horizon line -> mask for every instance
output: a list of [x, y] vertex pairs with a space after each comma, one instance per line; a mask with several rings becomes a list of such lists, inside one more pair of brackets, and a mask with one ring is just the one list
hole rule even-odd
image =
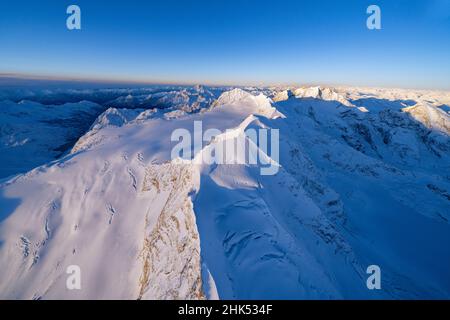
[[303, 82], [295, 81], [282, 83], [244, 82], [240, 83], [236, 82], [192, 81], [161, 80], [151, 79], [133, 79], [124, 77], [120, 78], [116, 77], [106, 78], [102, 76], [68, 75], [46, 74], [15, 72], [0, 72], [0, 87], [5, 86], [5, 83], [2, 83], [1, 80], [10, 79], [28, 81], [33, 81], [68, 82], [92, 84], [139, 85], [162, 85], [185, 86], [203, 85], [213, 87], [287, 87], [312, 87], [316, 86], [323, 87], [344, 87], [363, 88], [386, 89], [414, 90], [423, 91], [450, 91], [450, 88], [429, 88], [407, 87], [396, 86], [364, 85], [341, 83], [340, 84], [332, 83]]

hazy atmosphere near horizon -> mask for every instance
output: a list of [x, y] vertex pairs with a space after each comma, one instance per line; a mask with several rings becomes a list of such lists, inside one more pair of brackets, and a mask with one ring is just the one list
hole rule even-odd
[[[208, 300], [235, 300], [241, 314], [271, 315], [284, 308], [276, 300], [450, 300], [450, 0], [313, 0], [193, 0], [107, 0], [17, 0], [0, 2], [0, 300], [178, 300], [164, 306], [167, 315], [213, 317], [230, 313], [225, 302], [216, 304]], [[283, 309], [298, 308], [297, 301]], [[251, 305], [247, 300], [264, 300]], [[188, 300], [203, 300], [194, 305]]]

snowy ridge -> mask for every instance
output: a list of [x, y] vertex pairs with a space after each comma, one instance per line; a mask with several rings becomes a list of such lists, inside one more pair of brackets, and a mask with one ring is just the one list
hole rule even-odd
[[216, 100], [212, 107], [223, 106], [221, 107], [233, 106], [237, 106], [241, 108], [250, 113], [257, 115], [261, 115], [271, 119], [275, 119], [283, 116], [277, 109], [272, 106], [272, 101], [263, 94], [261, 93], [256, 96], [238, 88], [225, 92]]
[[[450, 161], [449, 120], [442, 107], [446, 102], [446, 94], [418, 93], [392, 91], [314, 88], [284, 88], [270, 92], [273, 100], [255, 89], [253, 94], [241, 89], [224, 92], [215, 101], [197, 108], [139, 109], [108, 108], [78, 141], [70, 155], [3, 182], [0, 186], [0, 297], [30, 299], [82, 298], [105, 299], [227, 299], [296, 298], [300, 299], [373, 298], [446, 298], [450, 296], [449, 251], [445, 244], [450, 242], [450, 181], [447, 175]], [[272, 128], [280, 130], [280, 149], [279, 172], [273, 176], [262, 176], [257, 165], [207, 164], [198, 159], [207, 159], [215, 145], [225, 140], [239, 140], [248, 128]], [[202, 121], [203, 130], [213, 128], [226, 132], [198, 150], [192, 161], [171, 160], [170, 136], [175, 129], [183, 128], [192, 133], [194, 121]], [[380, 265], [383, 273], [383, 290], [366, 290], [366, 267], [372, 264]], [[68, 291], [65, 285], [65, 269], [74, 263], [82, 269], [82, 290]], [[195, 91], [205, 95], [206, 89], [198, 86]], [[264, 153], [254, 144], [255, 152]]]
[[[172, 299], [179, 298], [196, 299], [204, 297], [201, 280], [199, 239], [189, 193], [196, 188], [196, 166], [190, 165], [171, 164], [168, 157], [170, 148], [159, 150], [165, 156], [161, 159], [146, 159], [146, 150], [140, 150], [148, 141], [150, 146], [157, 145], [145, 138], [138, 138], [129, 144], [133, 150], [119, 150], [128, 145], [122, 143], [122, 130], [130, 130], [128, 137], [138, 134], [143, 130], [142, 136], [146, 138], [148, 131], [160, 133], [160, 126], [167, 126], [168, 121], [164, 117], [155, 119], [142, 119], [143, 110], [119, 110], [110, 108], [98, 118], [87, 134], [79, 140], [71, 156], [17, 178], [1, 186], [6, 195], [22, 198], [21, 204], [2, 226], [2, 236], [8, 237], [18, 226], [24, 235], [13, 241], [2, 242], [1, 264], [10, 266], [3, 274], [11, 280], [2, 282], [2, 295], [18, 298], [40, 298], [73, 297], [65, 288], [62, 265], [73, 263], [91, 272], [86, 272], [85, 288], [75, 298], [135, 298]], [[242, 130], [254, 117], [241, 111], [227, 115], [229, 122]], [[108, 243], [121, 247], [107, 253], [102, 249]], [[223, 113], [212, 109], [210, 117], [214, 120], [221, 118]], [[51, 270], [51, 282], [45, 281], [42, 270]], [[257, 113], [264, 109], [257, 102], [251, 109]], [[15, 291], [22, 284], [29, 285], [27, 290]], [[115, 281], [114, 274], [121, 274], [123, 281]], [[100, 253], [98, 259], [90, 258], [96, 250]], [[39, 186], [31, 195], [26, 191]], [[108, 285], [109, 280], [110, 285], [119, 286], [113, 291]], [[34, 212], [33, 219], [29, 219], [30, 210]], [[27, 227], [19, 227], [27, 219]], [[97, 274], [102, 268], [110, 271]], [[179, 123], [172, 123], [172, 128], [178, 127]], [[42, 231], [34, 226], [43, 225]], [[150, 135], [159, 140], [162, 136]], [[115, 144], [109, 150], [109, 144]], [[102, 140], [97, 137], [108, 137]]]
[[353, 106], [346, 98], [331, 88], [324, 88], [317, 86], [319, 87], [300, 88], [295, 90], [294, 93], [295, 97], [300, 98], [312, 98], [324, 100], [329, 101], [336, 101], [346, 106]]
[[439, 108], [435, 108], [429, 105], [417, 104], [417, 105], [409, 107], [403, 109], [403, 111], [408, 113], [416, 120], [422, 124], [429, 129], [436, 130], [447, 135], [450, 135], [450, 118], [449, 114]]

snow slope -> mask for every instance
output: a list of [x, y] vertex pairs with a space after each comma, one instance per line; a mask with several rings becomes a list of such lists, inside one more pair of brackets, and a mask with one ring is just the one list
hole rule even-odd
[[[0, 150], [2, 154], [0, 161], [0, 179], [19, 173], [23, 173], [48, 162], [56, 159], [71, 149], [80, 136], [86, 133], [92, 123], [101, 113], [110, 108], [118, 109], [114, 117], [111, 112], [106, 115], [112, 121], [116, 121], [127, 114], [133, 115], [135, 109], [144, 110], [151, 109], [164, 110], [168, 117], [180, 114], [197, 112], [211, 105], [223, 88], [207, 88], [202, 86], [186, 87], [168, 86], [170, 87], [152, 86], [147, 88], [111, 89], [11, 89], [0, 88]], [[167, 114], [168, 110], [172, 111], [173, 115]]]
[[[448, 298], [450, 294], [450, 237], [449, 116], [441, 107], [449, 102], [447, 93], [414, 93], [394, 90], [314, 87], [310, 88], [251, 89], [251, 93], [241, 89], [227, 91], [196, 108], [183, 108], [191, 99], [181, 98], [181, 105], [166, 109], [130, 109], [110, 108], [101, 115], [65, 157], [21, 175], [4, 180], [0, 186], [0, 298], [29, 299], [202, 299], [206, 298], [237, 299], [285, 298], [292, 299], [391, 298]], [[206, 164], [196, 160], [211, 157], [211, 150], [224, 140], [240, 141], [246, 128], [272, 128], [280, 130], [280, 168], [276, 175], [263, 176], [258, 165], [226, 164]], [[192, 161], [171, 159], [171, 133], [181, 128], [193, 133], [195, 121], [202, 121], [203, 129], [233, 130], [231, 135], [223, 135], [196, 150]], [[82, 271], [82, 290], [66, 289], [66, 267], [78, 264]], [[366, 268], [374, 263], [382, 269], [382, 290], [368, 290]]]

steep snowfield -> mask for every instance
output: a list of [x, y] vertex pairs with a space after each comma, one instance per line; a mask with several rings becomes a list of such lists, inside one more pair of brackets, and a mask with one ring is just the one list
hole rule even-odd
[[[118, 104], [105, 111], [78, 141], [66, 157], [3, 181], [0, 189], [0, 298], [41, 299], [111, 299], [191, 299], [218, 298], [225, 299], [286, 298], [290, 299], [387, 298], [448, 298], [450, 294], [450, 179], [448, 175], [450, 162], [449, 115], [442, 109], [450, 100], [447, 93], [413, 92], [398, 90], [338, 88], [299, 88], [232, 90], [222, 93], [214, 103], [211, 95], [199, 86], [188, 96], [183, 91], [170, 94], [180, 103], [162, 110], [143, 105], [140, 109], [120, 109]], [[280, 166], [277, 175], [261, 175], [260, 165], [209, 164], [197, 160], [210, 157], [215, 146], [224, 141], [239, 143], [246, 128], [272, 128], [280, 130], [279, 163], [256, 147], [257, 152]], [[196, 149], [193, 160], [171, 159], [171, 133], [181, 128], [193, 133], [195, 121], [202, 121], [203, 132], [212, 128], [231, 131]], [[374, 263], [382, 269], [382, 290], [368, 290], [366, 268]], [[82, 273], [82, 289], [70, 291], [66, 287], [68, 265], [79, 265]], [[199, 95], [210, 97], [197, 105]]]

